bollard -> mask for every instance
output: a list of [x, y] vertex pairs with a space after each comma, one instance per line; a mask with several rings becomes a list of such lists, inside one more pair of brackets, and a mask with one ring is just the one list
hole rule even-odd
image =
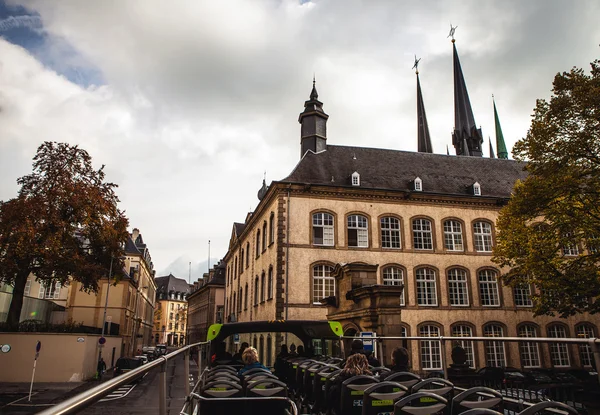
[[184, 370], [185, 376], [184, 374], [185, 390], [186, 399], [190, 398], [190, 372], [189, 368], [190, 358], [190, 353], [189, 348], [187, 348], [184, 353], [184, 366], [185, 364]]
[[167, 415], [166, 397], [167, 391], [167, 361], [166, 357], [162, 356], [162, 358], [164, 361], [160, 367], [159, 380], [159, 415]]

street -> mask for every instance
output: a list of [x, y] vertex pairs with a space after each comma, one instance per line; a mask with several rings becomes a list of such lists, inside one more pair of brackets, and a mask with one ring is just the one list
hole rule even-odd
[[[87, 415], [98, 414], [124, 415], [129, 414], [149, 414], [158, 413], [159, 407], [159, 368], [155, 368], [139, 381], [130, 385], [123, 385], [99, 401], [78, 413]], [[167, 413], [173, 415], [179, 413], [185, 400], [184, 372], [184, 360], [182, 356], [168, 361], [167, 374]], [[37, 413], [71, 396], [65, 394], [63, 398], [52, 399], [51, 403], [30, 404], [26, 402], [24, 393], [15, 393], [14, 396], [5, 396], [6, 403], [14, 402], [6, 406], [0, 405], [0, 414], [4, 415], [15, 414], [30, 414]], [[197, 367], [193, 360], [190, 360], [190, 382], [195, 382], [197, 378]]]

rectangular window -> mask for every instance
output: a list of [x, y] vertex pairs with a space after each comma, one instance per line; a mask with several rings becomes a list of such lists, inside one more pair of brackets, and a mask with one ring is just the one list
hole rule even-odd
[[24, 288], [24, 295], [26, 296], [30, 296], [31, 282], [32, 284], [31, 279], [28, 279]]
[[[570, 362], [567, 344], [565, 343], [550, 343], [550, 353], [553, 366], [558, 367], [570, 367]], [[567, 337], [565, 328], [563, 326], [555, 325], [548, 328], [548, 336], [552, 338], [565, 338]]]
[[348, 217], [347, 221], [348, 233], [348, 247], [368, 247], [368, 227], [367, 218], [363, 216], [359, 215], [352, 215]]
[[335, 278], [331, 277], [331, 272], [333, 268], [327, 265], [318, 265], [313, 267], [313, 303], [320, 304], [320, 300], [327, 297], [334, 296], [335, 294]]
[[[485, 341], [486, 359], [486, 365], [493, 367], [506, 367], [506, 361], [504, 343], [499, 341]], [[489, 325], [484, 327], [484, 336], [489, 337], [503, 337], [503, 330], [501, 326], [493, 325]]]
[[448, 286], [451, 306], [468, 306], [469, 304], [466, 271], [459, 269], [452, 269], [448, 271]]
[[417, 297], [417, 304], [423, 306], [437, 306], [437, 292], [435, 272], [432, 269], [425, 268], [421, 269], [418, 269], [416, 273]]
[[[581, 365], [589, 367], [593, 366], [593, 361], [594, 357], [591, 348], [588, 344], [580, 344], [579, 346]], [[591, 338], [595, 337], [593, 328], [588, 325], [583, 324], [576, 327], [576, 333], [578, 338]]]
[[464, 251], [463, 245], [462, 230], [461, 222], [453, 220], [449, 220], [444, 222], [444, 239], [445, 249], [449, 251]]
[[500, 306], [500, 302], [499, 295], [497, 278], [495, 272], [490, 270], [484, 270], [479, 272], [479, 283], [481, 306]]
[[381, 238], [382, 248], [400, 249], [401, 247], [400, 226], [400, 222], [397, 218], [391, 217], [384, 217], [380, 219], [381, 233]]
[[313, 245], [334, 246], [334, 230], [333, 215], [326, 213], [317, 213], [313, 215]]
[[533, 303], [531, 297], [531, 286], [528, 284], [523, 284], [514, 287], [513, 290], [515, 305], [517, 307], [532, 307]]
[[426, 219], [415, 219], [412, 224], [413, 230], [413, 241], [414, 249], [419, 250], [433, 250], [432, 235], [432, 231], [431, 222]]
[[568, 233], [564, 235], [568, 242], [563, 246], [563, 254], [566, 256], [578, 256], [579, 254], [579, 248], [576, 242], [575, 241], [571, 242], [573, 238], [571, 233]]
[[[529, 368], [540, 367], [539, 348], [538, 344], [533, 342], [520, 342], [520, 347], [522, 363], [524, 368]], [[525, 325], [520, 327], [518, 333], [519, 337], [536, 337], [536, 330], [534, 326]]]
[[[438, 370], [442, 369], [441, 358], [441, 351], [440, 342], [437, 340], [420, 340], [422, 370]], [[420, 337], [435, 337], [439, 336], [439, 329], [434, 326], [424, 326], [420, 328]]]
[[[383, 270], [383, 285], [393, 286], [396, 285], [396, 286], [404, 284], [403, 274], [403, 270], [397, 267], [388, 267]], [[400, 305], [403, 306], [405, 305], [405, 296], [404, 294], [405, 290], [403, 290], [400, 299]]]
[[59, 299], [60, 293], [61, 284], [58, 282], [54, 282], [50, 283], [46, 282], [41, 282], [40, 285], [39, 299]]
[[474, 226], [474, 230], [475, 250], [478, 252], [492, 252], [492, 231], [491, 224], [484, 222], [475, 222], [473, 226]]

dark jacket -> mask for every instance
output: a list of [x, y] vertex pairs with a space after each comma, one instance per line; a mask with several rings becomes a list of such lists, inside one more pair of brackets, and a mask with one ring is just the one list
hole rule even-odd
[[392, 370], [389, 372], [381, 373], [380, 376], [380, 381], [384, 381], [386, 377], [390, 376], [392, 374], [400, 372], [408, 372], [409, 370], [407, 366], [403, 365], [396, 365], [389, 368]]
[[242, 369], [239, 370], [238, 375], [243, 376], [246, 371], [256, 368], [260, 368], [264, 369], [269, 370], [268, 368], [263, 365], [259, 362], [256, 362], [249, 365], [245, 365]]

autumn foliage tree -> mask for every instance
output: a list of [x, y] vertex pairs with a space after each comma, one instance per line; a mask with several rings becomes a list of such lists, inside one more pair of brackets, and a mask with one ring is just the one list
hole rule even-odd
[[516, 185], [513, 196], [499, 216], [497, 245], [494, 251], [494, 262], [511, 269], [502, 277], [509, 285], [533, 284], [537, 289], [534, 298], [534, 313], [567, 316], [586, 311], [594, 313], [600, 311], [600, 61], [596, 60], [591, 65], [591, 75], [578, 68], [555, 76], [550, 101], [538, 100], [527, 136], [516, 144], [513, 151], [514, 158], [527, 163], [528, 178]]
[[0, 203], [0, 281], [13, 285], [13, 294], [7, 322], [10, 329], [17, 330], [23, 302], [24, 290], [29, 275], [33, 274], [37, 280], [47, 285], [54, 283], [68, 284], [71, 279], [79, 281], [86, 292], [97, 291], [99, 278], [107, 278], [112, 257], [114, 270], [123, 269], [123, 247], [127, 237], [128, 220], [117, 206], [119, 201], [114, 190], [118, 186], [105, 181], [104, 166], [96, 171], [92, 166], [92, 159], [86, 151], [66, 143], [44, 142], [38, 149], [33, 161], [33, 172], [16, 180], [21, 187], [17, 197]]

